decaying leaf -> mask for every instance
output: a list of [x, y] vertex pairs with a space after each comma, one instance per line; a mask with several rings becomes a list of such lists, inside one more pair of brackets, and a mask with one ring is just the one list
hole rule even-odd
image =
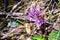
[[25, 23], [25, 27], [27, 34], [31, 34], [31, 29], [29, 24], [27, 23]]
[[27, 40], [31, 40], [30, 36], [28, 39], [27, 37]]
[[23, 40], [27, 40], [26, 39], [24, 35], [21, 35], [19, 39]]
[[19, 25], [18, 28], [25, 28], [23, 25]]

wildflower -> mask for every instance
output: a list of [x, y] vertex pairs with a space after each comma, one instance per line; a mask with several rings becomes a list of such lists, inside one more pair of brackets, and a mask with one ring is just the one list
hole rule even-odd
[[30, 21], [34, 21], [36, 23], [37, 27], [40, 27], [42, 23], [46, 22], [46, 20], [44, 18], [44, 9], [42, 8], [38, 8], [34, 6], [30, 7], [26, 12], [28, 13], [29, 19]]

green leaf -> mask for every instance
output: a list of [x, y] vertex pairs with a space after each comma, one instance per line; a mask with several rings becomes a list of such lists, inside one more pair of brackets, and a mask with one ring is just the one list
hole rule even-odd
[[45, 38], [39, 35], [34, 35], [33, 37], [32, 35], [32, 40], [45, 40]]
[[48, 40], [58, 40], [60, 36], [60, 27], [58, 31], [51, 32], [48, 37]]
[[60, 5], [60, 0], [58, 0], [59, 1], [58, 5], [59, 3]]

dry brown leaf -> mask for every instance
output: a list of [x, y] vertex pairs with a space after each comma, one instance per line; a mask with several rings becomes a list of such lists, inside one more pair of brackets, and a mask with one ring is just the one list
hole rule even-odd
[[27, 40], [26, 39], [24, 35], [21, 35], [19, 39], [23, 40]]
[[25, 23], [25, 27], [27, 34], [31, 34], [31, 29], [29, 24], [27, 23]]
[[18, 28], [25, 28], [23, 25], [19, 25]]

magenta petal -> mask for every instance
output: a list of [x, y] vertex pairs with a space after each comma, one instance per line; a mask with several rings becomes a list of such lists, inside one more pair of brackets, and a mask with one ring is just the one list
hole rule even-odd
[[34, 14], [30, 12], [29, 15], [32, 19], [34, 16]]
[[40, 15], [44, 16], [44, 10], [42, 10], [42, 14]]
[[34, 17], [34, 12], [30, 12], [32, 11], [30, 9], [28, 12], [29, 15], [33, 15]]
[[37, 26], [41, 26], [42, 21], [43, 22], [47, 22], [44, 20], [39, 20], [39, 18], [36, 22]]
[[28, 20], [33, 21], [33, 18], [29, 17], [30, 19]]
[[34, 6], [31, 7], [35, 10], [36, 7]]
[[40, 15], [39, 14], [39, 11], [37, 9], [35, 12], [36, 16]]
[[36, 20], [36, 24], [38, 28], [39, 29], [40, 29], [41, 23], [41, 21], [39, 19], [37, 22]]
[[46, 22], [46, 20], [42, 20], [42, 22]]
[[31, 6], [30, 11], [30, 12], [34, 12], [34, 10]]
[[40, 26], [41, 20], [37, 20], [36, 22], [37, 26]]
[[25, 13], [28, 13], [28, 10], [24, 10]]

